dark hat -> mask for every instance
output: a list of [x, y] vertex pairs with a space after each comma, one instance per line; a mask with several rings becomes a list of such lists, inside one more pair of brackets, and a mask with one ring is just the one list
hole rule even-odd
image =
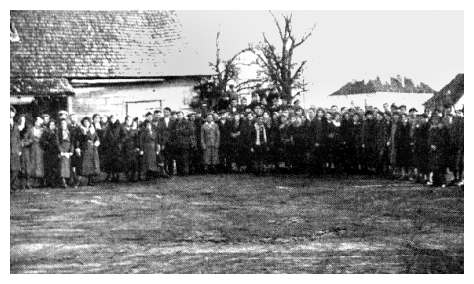
[[148, 116], [153, 115], [151, 112], [147, 112], [145, 116]]
[[368, 109], [365, 113], [366, 117], [368, 115], [373, 115], [374, 114], [373, 111], [369, 110]]
[[412, 108], [408, 111], [411, 112], [418, 112], [416, 108]]

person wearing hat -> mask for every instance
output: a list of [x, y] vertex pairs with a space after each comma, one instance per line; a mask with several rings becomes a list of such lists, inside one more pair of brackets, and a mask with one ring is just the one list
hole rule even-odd
[[10, 190], [13, 191], [17, 190], [18, 188], [17, 184], [20, 170], [21, 168], [21, 154], [22, 156], [21, 143], [20, 130], [17, 123], [14, 119], [16, 115], [16, 110], [12, 105], [10, 108]]

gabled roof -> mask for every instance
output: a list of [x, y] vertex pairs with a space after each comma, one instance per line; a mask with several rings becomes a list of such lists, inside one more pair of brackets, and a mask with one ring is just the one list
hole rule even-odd
[[11, 77], [84, 78], [160, 77], [165, 76], [188, 76], [209, 75], [210, 71], [206, 61], [198, 67], [195, 62], [180, 63], [185, 55], [193, 52], [188, 45], [181, 32], [181, 25], [173, 11], [53, 11], [37, 10], [35, 11], [11, 11], [11, 35], [16, 33], [19, 38], [10, 41], [10, 70]]
[[390, 78], [390, 83], [387, 82], [383, 83], [378, 76], [375, 80], [369, 80], [366, 84], [365, 80], [359, 81], [350, 82], [345, 85], [335, 92], [329, 96], [334, 96], [349, 95], [382, 92], [414, 93], [434, 93], [433, 89], [425, 83], [421, 82], [416, 86], [411, 79], [407, 78], [402, 78], [400, 75], [395, 78]]
[[431, 109], [433, 108], [449, 106], [450, 107], [458, 102], [460, 98], [464, 96], [464, 73], [459, 73], [461, 74], [456, 75], [454, 79], [445, 86], [438, 92], [437, 92], [429, 99], [424, 103], [424, 106]]

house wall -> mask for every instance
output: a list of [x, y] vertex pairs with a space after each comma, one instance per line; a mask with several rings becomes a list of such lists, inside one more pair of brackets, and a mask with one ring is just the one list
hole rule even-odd
[[400, 105], [405, 105], [409, 108], [414, 107], [419, 111], [423, 111], [424, 109], [423, 103], [430, 98], [434, 94], [430, 93], [408, 93], [386, 92], [379, 92], [375, 93], [357, 94], [352, 95], [342, 96], [328, 96], [327, 99], [326, 104], [331, 105], [336, 105], [340, 107], [351, 107], [352, 105], [356, 106], [363, 107], [367, 104], [373, 106], [377, 107], [381, 109], [384, 103]]
[[123, 118], [126, 114], [142, 118], [146, 112], [153, 111], [158, 108], [170, 107], [173, 110], [182, 110], [186, 112], [190, 110], [189, 103], [195, 94], [193, 88], [199, 82], [195, 80], [185, 78], [183, 79], [177, 79], [156, 83], [147, 83], [131, 85], [115, 85], [96, 87], [75, 87], [75, 96], [70, 100], [69, 111], [75, 113], [80, 117], [87, 116], [91, 116], [95, 113], [106, 115], [115, 114]]

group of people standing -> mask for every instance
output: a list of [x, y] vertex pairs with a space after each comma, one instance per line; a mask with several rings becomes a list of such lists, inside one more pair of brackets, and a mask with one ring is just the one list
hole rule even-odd
[[[407, 110], [405, 106], [385, 105], [381, 110], [372, 107], [360, 108], [315, 108], [303, 109], [298, 102], [289, 105], [285, 100], [275, 100], [269, 103], [254, 96], [250, 104], [233, 98], [226, 108], [218, 112], [190, 113], [186, 117], [182, 111], [173, 112], [168, 108], [147, 113], [142, 121], [127, 115], [122, 122], [117, 115], [103, 116], [98, 114], [78, 120], [78, 116], [61, 111], [55, 121], [47, 114], [34, 118], [34, 123], [29, 123], [27, 117], [11, 108], [10, 123], [10, 164], [11, 186], [12, 190], [40, 186], [80, 186], [80, 176], [89, 186], [99, 181], [99, 174], [104, 173], [105, 181], [117, 182], [121, 180], [134, 181], [179, 175], [214, 173], [234, 173], [251, 172], [256, 174], [277, 173], [309, 174], [315, 176], [323, 174], [362, 174], [401, 179], [406, 179], [437, 186], [446, 186], [448, 182], [463, 185], [464, 133], [463, 112], [449, 109], [418, 114], [416, 109]], [[449, 172], [452, 177], [449, 181], [446, 177]]]

